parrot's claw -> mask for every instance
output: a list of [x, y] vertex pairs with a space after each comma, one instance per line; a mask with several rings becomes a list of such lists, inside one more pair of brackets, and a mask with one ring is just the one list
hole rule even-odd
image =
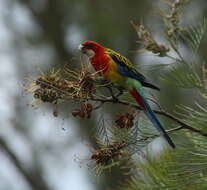
[[114, 94], [113, 91], [112, 86], [107, 86], [108, 89], [111, 95], [111, 100], [115, 103], [119, 102], [119, 101], [118, 97], [122, 95], [123, 93], [123, 89], [119, 88], [116, 88], [120, 91], [118, 93]]
[[119, 91], [116, 95], [115, 97], [117, 98], [123, 94], [124, 92], [122, 89], [118, 89]]
[[108, 86], [110, 83], [110, 81], [105, 79], [100, 79], [97, 81], [101, 84], [100, 85]]
[[114, 104], [115, 103], [119, 102], [119, 100], [116, 96], [112, 96], [112, 100]]

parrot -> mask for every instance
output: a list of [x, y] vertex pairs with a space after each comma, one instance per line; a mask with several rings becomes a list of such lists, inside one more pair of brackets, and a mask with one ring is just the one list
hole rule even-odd
[[142, 109], [148, 118], [154, 126], [161, 134], [172, 148], [177, 148], [165, 130], [163, 126], [151, 108], [145, 96], [144, 87], [150, 88], [156, 90], [160, 90], [158, 87], [152, 84], [148, 81], [144, 75], [137, 71], [134, 65], [130, 60], [113, 50], [105, 47], [94, 41], [87, 40], [79, 45], [78, 49], [89, 58], [89, 61], [97, 73], [110, 82], [119, 86], [128, 91]]

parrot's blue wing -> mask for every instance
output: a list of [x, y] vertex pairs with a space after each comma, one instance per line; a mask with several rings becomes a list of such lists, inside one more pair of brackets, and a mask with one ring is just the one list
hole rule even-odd
[[124, 76], [135, 79], [139, 81], [140, 81], [143, 86], [151, 88], [157, 90], [161, 90], [158, 87], [148, 82], [144, 75], [143, 75], [140, 73], [135, 69], [133, 64], [126, 58], [115, 52], [111, 50], [112, 52], [113, 53], [109, 54], [112, 59], [116, 62], [118, 66], [118, 70], [119, 74], [123, 75]]

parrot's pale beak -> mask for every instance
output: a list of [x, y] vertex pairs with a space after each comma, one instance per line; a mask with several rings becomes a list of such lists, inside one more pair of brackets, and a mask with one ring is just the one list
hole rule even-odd
[[87, 51], [85, 47], [81, 44], [78, 46], [78, 49], [84, 54], [86, 54], [86, 50]]
[[79, 50], [82, 51], [84, 47], [81, 43], [78, 47]]
[[84, 54], [85, 54], [89, 57], [93, 57], [95, 54], [95, 52], [91, 49], [87, 49], [84, 45], [80, 44], [78, 47], [79, 50]]

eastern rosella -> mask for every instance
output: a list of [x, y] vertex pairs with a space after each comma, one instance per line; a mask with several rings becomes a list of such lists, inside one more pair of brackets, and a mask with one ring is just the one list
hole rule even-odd
[[161, 133], [172, 147], [175, 148], [175, 145], [164, 129], [162, 125], [150, 107], [145, 97], [144, 92], [143, 86], [154, 89], [159, 90], [159, 88], [152, 84], [148, 82], [146, 78], [136, 70], [134, 66], [128, 59], [116, 52], [110, 49], [106, 48], [102, 46], [96, 42], [87, 40], [82, 43], [79, 47], [80, 50], [89, 57], [90, 62], [96, 71], [106, 79], [128, 90], [129, 92], [141, 107], [149, 119], [153, 124]]

